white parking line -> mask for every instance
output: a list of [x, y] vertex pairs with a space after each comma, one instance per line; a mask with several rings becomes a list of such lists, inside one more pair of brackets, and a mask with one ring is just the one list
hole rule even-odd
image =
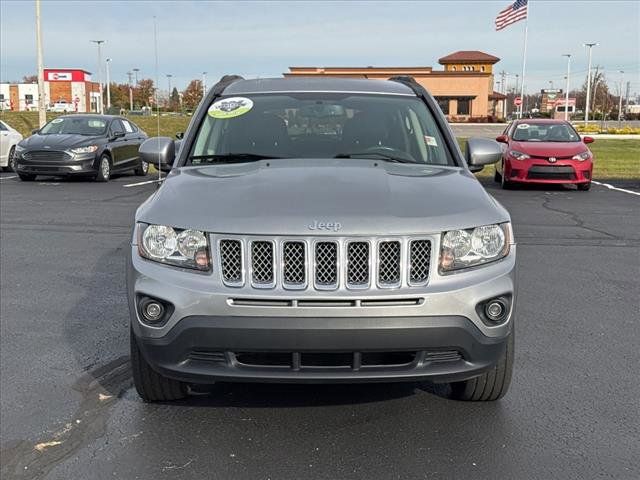
[[159, 180], [152, 180], [123, 185], [124, 188], [139, 186], [148, 184], [161, 182], [164, 181], [164, 178], [163, 178]]
[[0, 177], [0, 180], [11, 179], [19, 177], [16, 175], [12, 176], [10, 176]]
[[592, 183], [603, 186], [609, 189], [619, 191], [630, 194], [640, 196], [640, 192], [637, 192], [617, 187], [614, 186], [607, 183], [600, 182], [592, 180]]

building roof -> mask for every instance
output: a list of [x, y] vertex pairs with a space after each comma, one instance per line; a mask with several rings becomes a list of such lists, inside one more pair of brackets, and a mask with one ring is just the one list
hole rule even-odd
[[472, 63], [476, 62], [481, 63], [488, 63], [495, 64], [501, 59], [495, 56], [479, 51], [458, 51], [438, 59], [440, 64], [465, 63], [465, 62]]
[[285, 92], [349, 92], [412, 95], [416, 94], [407, 86], [395, 81], [348, 78], [340, 78], [319, 75], [307, 76], [297, 75], [283, 78], [273, 78], [242, 80], [233, 83], [224, 89], [224, 94], [239, 94]]
[[489, 95], [489, 99], [492, 100], [503, 100], [507, 98], [507, 96], [499, 92], [493, 91], [492, 94]]

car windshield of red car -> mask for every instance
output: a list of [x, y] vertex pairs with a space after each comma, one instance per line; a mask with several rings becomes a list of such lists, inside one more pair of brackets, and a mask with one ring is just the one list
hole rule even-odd
[[521, 142], [576, 142], [580, 141], [580, 137], [571, 126], [567, 124], [531, 123], [521, 123], [516, 126], [513, 136], [513, 140]]

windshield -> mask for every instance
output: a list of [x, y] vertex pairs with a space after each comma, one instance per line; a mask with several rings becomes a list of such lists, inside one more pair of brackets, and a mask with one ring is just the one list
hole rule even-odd
[[580, 142], [580, 137], [576, 132], [571, 125], [564, 123], [555, 124], [547, 123], [518, 123], [514, 131], [513, 139], [522, 142]]
[[210, 107], [204, 120], [201, 124], [187, 162], [192, 165], [214, 163], [227, 160], [246, 161], [264, 158], [369, 158], [410, 163], [441, 165], [455, 165], [432, 115], [420, 98], [409, 96], [374, 95], [346, 93], [318, 93], [257, 94], [240, 97], [228, 97], [216, 100]]
[[106, 131], [107, 123], [105, 120], [93, 117], [67, 117], [63, 118], [56, 118], [44, 126], [39, 133], [44, 135], [51, 134], [74, 134], [92, 136], [96, 136], [103, 135]]

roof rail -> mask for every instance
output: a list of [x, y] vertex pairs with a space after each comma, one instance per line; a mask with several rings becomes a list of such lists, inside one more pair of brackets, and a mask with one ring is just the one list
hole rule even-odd
[[226, 87], [236, 82], [245, 79], [241, 76], [237, 75], [224, 75], [212, 88], [213, 96], [216, 97], [222, 94]]

